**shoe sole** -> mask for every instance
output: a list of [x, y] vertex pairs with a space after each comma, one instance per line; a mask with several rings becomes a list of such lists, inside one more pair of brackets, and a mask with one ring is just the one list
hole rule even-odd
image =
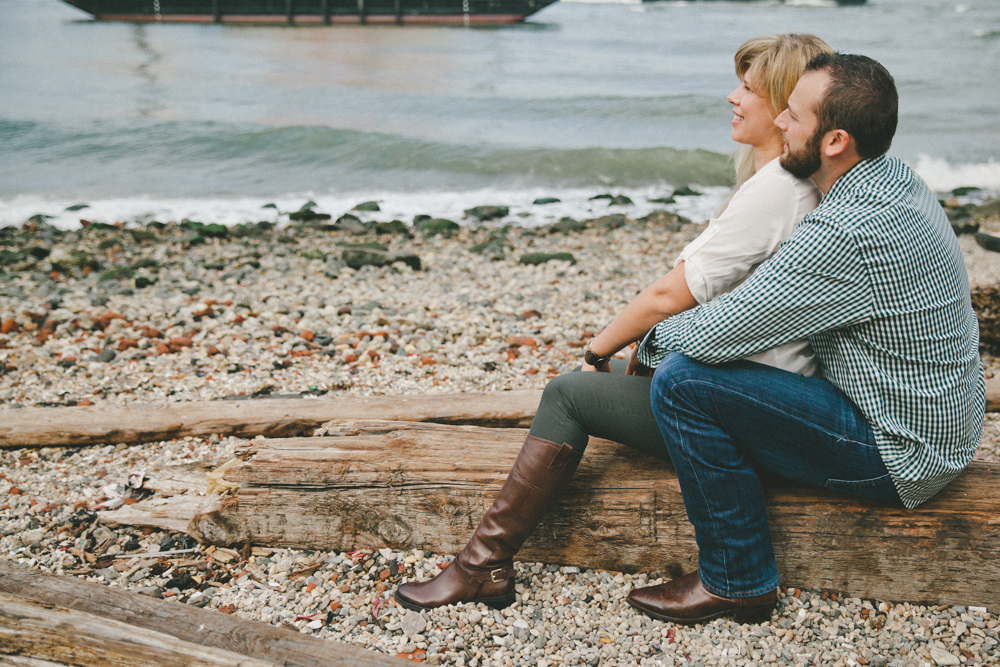
[[[507, 607], [514, 603], [516, 599], [515, 594], [497, 597], [477, 599], [465, 601], [460, 601], [456, 604], [466, 603], [471, 604], [477, 604], [481, 603], [493, 609], [499, 610]], [[427, 607], [416, 604], [394, 595], [394, 598], [397, 604], [407, 609], [418, 612], [427, 611], [439, 607]]]
[[726, 610], [698, 618], [675, 618], [644, 607], [630, 600], [626, 601], [633, 608], [642, 613], [659, 620], [685, 625], [691, 625], [707, 622], [725, 616], [732, 616], [737, 623], [746, 624], [760, 624], [770, 620], [775, 604], [764, 607], [755, 607], [743, 609]]

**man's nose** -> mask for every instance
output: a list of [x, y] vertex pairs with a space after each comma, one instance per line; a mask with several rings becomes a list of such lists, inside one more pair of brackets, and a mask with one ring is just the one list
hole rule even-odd
[[787, 119], [788, 113], [787, 109], [783, 111], [775, 118], [774, 123], [778, 128], [784, 132], [787, 127]]

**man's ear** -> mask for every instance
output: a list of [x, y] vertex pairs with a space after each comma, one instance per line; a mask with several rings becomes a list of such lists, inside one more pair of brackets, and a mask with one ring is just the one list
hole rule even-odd
[[822, 143], [822, 150], [824, 155], [832, 158], [844, 154], [851, 146], [853, 141], [850, 135], [845, 131], [841, 129], [837, 129], [829, 132], [824, 136]]

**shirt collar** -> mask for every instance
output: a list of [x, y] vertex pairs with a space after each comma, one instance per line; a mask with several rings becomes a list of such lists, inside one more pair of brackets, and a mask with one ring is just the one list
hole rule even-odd
[[873, 178], [887, 170], [889, 158], [884, 155], [860, 161], [838, 179], [829, 190], [823, 199], [835, 198], [856, 190], [863, 184], [870, 183]]

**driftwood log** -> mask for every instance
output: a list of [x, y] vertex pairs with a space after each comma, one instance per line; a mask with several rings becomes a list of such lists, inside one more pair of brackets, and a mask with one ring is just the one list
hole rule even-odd
[[55, 576], [0, 560], [0, 664], [38, 666], [67, 665], [86, 667], [273, 667], [291, 665], [306, 667], [386, 667], [399, 664], [399, 660], [350, 645], [327, 641], [265, 624], [177, 603], [158, 600], [69, 577]]
[[206, 437], [214, 433], [242, 437], [285, 437], [308, 434], [327, 421], [349, 419], [379, 419], [504, 427], [529, 426], [540, 400], [541, 390], [503, 392], [302, 399], [256, 399], [252, 400], [32, 408], [4, 411], [0, 424], [0, 448], [67, 446], [126, 443], [133, 444], [193, 436]]
[[[260, 435], [277, 438], [307, 435], [327, 421], [351, 419], [372, 419], [497, 427], [529, 427], [541, 398], [541, 390], [503, 392], [306, 399], [256, 399], [252, 400], [33, 408], [3, 411], [0, 421], [0, 448], [71, 446], [117, 443], [135, 444], [190, 436], [207, 437], [213, 433], [251, 438]], [[1000, 378], [987, 380], [986, 411], [1000, 411]]]
[[[342, 423], [339, 436], [274, 440], [255, 443], [243, 454], [247, 462], [225, 475], [242, 486], [231, 496], [220, 497], [192, 519], [188, 531], [205, 542], [346, 550], [389, 546], [395, 549], [420, 548], [443, 554], [460, 550], [501, 486], [524, 438], [524, 430], [375, 422]], [[917, 603], [983, 605], [1000, 612], [1000, 502], [995, 491], [1000, 479], [1000, 464], [975, 463], [943, 492], [915, 511], [864, 501], [820, 489], [792, 486], [768, 490], [769, 518], [782, 581], [785, 585], [820, 586], [854, 596]], [[697, 550], [674, 473], [667, 462], [644, 456], [616, 443], [593, 439], [570, 487], [519, 553], [519, 559], [622, 571], [644, 571], [673, 576], [695, 569]]]

